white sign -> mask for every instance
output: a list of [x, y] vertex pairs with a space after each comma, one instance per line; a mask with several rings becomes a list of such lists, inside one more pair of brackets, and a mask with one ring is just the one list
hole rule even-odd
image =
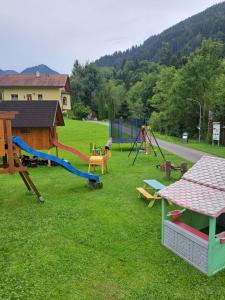
[[220, 139], [220, 123], [218, 122], [213, 122], [213, 141], [218, 141], [219, 143]]

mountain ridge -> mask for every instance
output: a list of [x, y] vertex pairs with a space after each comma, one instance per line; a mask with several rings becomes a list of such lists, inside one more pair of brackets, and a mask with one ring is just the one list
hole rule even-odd
[[124, 51], [117, 51], [110, 55], [106, 55], [101, 57], [95, 61], [96, 65], [100, 67], [115, 67], [120, 68], [126, 60], [148, 60], [157, 62], [161, 62], [167, 51], [167, 55], [184, 56], [188, 55], [201, 45], [203, 39], [211, 38], [223, 40], [225, 43], [225, 1], [214, 5], [201, 12], [190, 17], [170, 27], [159, 34], [151, 36], [138, 46], [134, 46]]
[[41, 64], [36, 66], [30, 67], [29, 67], [20, 72], [18, 72], [14, 70], [1, 70], [0, 68], [0, 74], [36, 74], [36, 72], [39, 72], [41, 74], [60, 74], [54, 70], [50, 68], [47, 65]]

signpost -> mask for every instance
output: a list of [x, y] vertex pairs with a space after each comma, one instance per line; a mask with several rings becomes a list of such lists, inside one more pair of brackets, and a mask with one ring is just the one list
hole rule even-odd
[[213, 131], [212, 142], [214, 145], [214, 141], [217, 141], [219, 147], [220, 141], [220, 128], [221, 130], [220, 122], [213, 122]]

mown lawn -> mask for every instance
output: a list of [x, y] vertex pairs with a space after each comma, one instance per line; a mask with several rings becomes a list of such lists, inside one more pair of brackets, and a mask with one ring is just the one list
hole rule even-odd
[[[155, 165], [161, 161], [157, 158], [140, 155], [135, 166], [131, 167], [131, 160], [127, 158], [128, 147], [121, 152], [117, 146], [113, 146], [110, 164], [110, 173], [101, 177], [105, 187], [101, 190], [90, 191], [86, 188], [84, 180], [69, 173], [59, 167], [30, 169], [31, 176], [46, 200], [44, 204], [38, 204], [33, 196], [27, 194], [24, 186], [18, 175], [1, 175], [0, 204], [0, 299], [104, 299], [225, 299], [225, 270], [211, 278], [206, 277], [162, 246], [160, 240], [160, 203], [156, 204], [153, 209], [148, 209], [145, 201], [138, 199], [135, 188], [141, 185], [144, 178], [155, 178], [168, 185], [176, 178], [165, 180], [160, 170], [156, 169]], [[104, 145], [107, 139], [108, 128], [102, 125], [68, 120], [65, 127], [60, 129], [60, 141], [77, 148], [89, 155], [89, 142], [96, 142], [100, 145]], [[64, 152], [60, 152], [63, 158], [69, 159], [73, 165], [83, 170], [87, 170], [87, 165], [71, 154]], [[167, 154], [167, 158], [177, 164], [182, 161], [172, 155]]]
[[181, 138], [179, 138], [172, 136], [165, 135], [158, 133], [157, 132], [157, 137], [163, 140], [174, 143], [179, 144], [183, 146], [193, 148], [197, 150], [211, 154], [217, 156], [224, 157], [225, 159], [225, 147], [223, 146], [218, 146], [215, 141], [215, 145], [213, 145], [203, 141], [199, 143], [197, 140], [189, 140], [188, 143], [183, 143], [181, 140]]

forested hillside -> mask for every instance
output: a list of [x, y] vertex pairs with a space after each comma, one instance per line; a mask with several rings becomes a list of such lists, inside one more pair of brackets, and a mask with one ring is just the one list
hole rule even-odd
[[212, 40], [219, 39], [225, 42], [225, 1], [209, 8], [202, 12], [187, 19], [164, 31], [160, 34], [152, 36], [139, 46], [135, 46], [123, 52], [118, 51], [111, 55], [107, 55], [102, 57], [95, 62], [97, 66], [103, 67], [115, 67], [120, 68], [126, 60], [148, 60], [166, 64], [179, 64], [183, 57], [187, 56], [202, 44], [203, 39], [211, 38]]
[[[121, 117], [125, 119], [134, 118], [148, 118], [155, 130], [170, 135], [181, 136], [182, 132], [188, 131], [191, 137], [197, 137], [200, 125], [202, 137], [210, 139], [212, 131], [212, 121], [221, 122], [225, 126], [225, 61], [224, 57], [225, 49], [225, 2], [210, 8], [203, 12], [165, 31], [160, 35], [152, 37], [145, 42], [141, 47], [137, 47], [130, 50], [100, 59], [96, 64], [92, 63], [83, 65], [76, 61], [73, 68], [71, 79], [73, 113], [75, 118], [85, 118], [91, 111], [95, 111], [99, 119], [112, 119]], [[200, 107], [201, 109], [201, 121], [199, 125]]]
[[211, 134], [209, 126], [209, 115], [211, 120], [220, 122], [225, 125], [225, 61], [223, 57], [224, 47], [224, 43], [220, 41], [204, 40], [200, 48], [197, 48], [194, 53], [188, 56], [183, 64], [178, 67], [173, 65], [165, 65], [147, 61], [127, 61], [121, 69], [109, 68], [99, 68], [94, 64], [80, 65], [78, 61], [75, 62], [71, 78], [73, 112], [76, 118], [85, 118], [91, 110], [97, 112], [99, 119], [115, 118], [122, 117], [126, 119], [131, 117], [136, 118], [149, 118], [153, 127], [160, 132], [173, 135], [180, 136], [183, 131], [188, 131], [192, 137], [197, 136], [199, 123], [199, 106], [201, 106], [202, 112], [201, 126], [202, 134], [205, 138]]

